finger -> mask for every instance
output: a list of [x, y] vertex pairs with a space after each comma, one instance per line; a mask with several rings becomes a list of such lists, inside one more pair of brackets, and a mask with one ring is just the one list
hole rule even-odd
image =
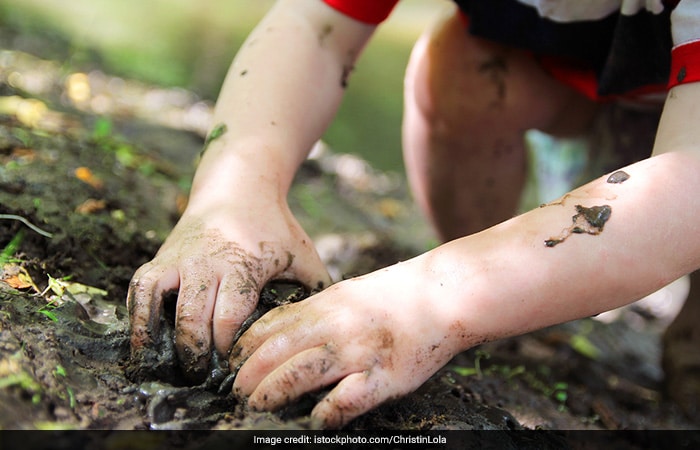
[[232, 346], [234, 337], [246, 319], [254, 312], [258, 299], [258, 292], [249, 288], [242, 288], [240, 279], [233, 275], [226, 275], [219, 284], [213, 316], [213, 338], [215, 347], [218, 353], [223, 356], [227, 356]]
[[295, 400], [307, 392], [313, 392], [337, 381], [344, 375], [342, 364], [333, 345], [326, 344], [303, 351], [292, 358], [265, 377], [257, 386], [249, 398], [247, 403], [253, 408], [259, 410], [275, 410]]
[[355, 418], [379, 405], [391, 397], [391, 387], [380, 377], [376, 371], [366, 370], [348, 375], [317, 404], [312, 411], [311, 416], [321, 421], [324, 428], [339, 428]]
[[303, 335], [290, 341], [291, 334], [294, 326], [299, 323], [306, 305], [302, 303], [295, 303], [274, 308], [253, 323], [250, 327], [234, 344], [230, 353], [230, 364], [231, 369], [238, 368], [255, 353], [254, 363], [250, 364], [247, 370], [258, 367], [269, 371], [293, 355], [292, 346], [294, 345], [297, 351], [302, 350], [301, 346], [305, 340], [317, 339], [304, 348], [309, 348], [322, 343], [318, 334], [313, 332], [314, 326], [310, 325], [306, 326]]
[[167, 292], [177, 289], [179, 285], [179, 274], [176, 268], [148, 264], [140, 268], [134, 275], [130, 283], [127, 295], [127, 308], [129, 313], [131, 332], [131, 344], [132, 350], [152, 344], [159, 340], [159, 326], [163, 303], [163, 297]]
[[212, 336], [212, 318], [218, 285], [218, 281], [213, 271], [204, 266], [195, 271], [186, 272], [182, 274], [181, 287], [178, 298], [176, 318], [176, 346], [179, 358], [186, 375], [194, 381], [201, 381], [205, 376], [209, 362]]

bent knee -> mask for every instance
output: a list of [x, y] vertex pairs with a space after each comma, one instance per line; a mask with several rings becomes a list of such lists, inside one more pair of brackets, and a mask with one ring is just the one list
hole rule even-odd
[[[411, 53], [405, 76], [404, 85], [405, 106], [432, 124], [442, 123], [463, 115], [461, 102], [457, 99], [455, 94], [457, 88], [454, 84], [459, 73], [450, 58], [450, 54], [454, 53], [453, 48], [455, 39], [455, 9], [450, 14], [441, 16], [431, 27], [423, 33], [416, 43]], [[465, 35], [463, 26], [460, 34]]]
[[550, 128], [561, 112], [571, 105], [574, 91], [551, 78], [527, 52], [470, 35], [457, 9], [449, 13], [439, 18], [419, 39], [412, 52], [406, 73], [404, 89], [405, 107], [413, 114], [419, 114], [427, 124], [436, 130], [463, 132], [471, 125], [479, 129], [493, 121], [522, 130], [532, 128], [544, 130]]

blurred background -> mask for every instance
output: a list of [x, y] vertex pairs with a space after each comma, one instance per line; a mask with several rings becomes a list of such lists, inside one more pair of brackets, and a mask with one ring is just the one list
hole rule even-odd
[[[140, 109], [142, 117], [175, 128], [188, 129], [203, 135], [209, 127], [210, 112], [231, 61], [249, 33], [272, 5], [274, 0], [1, 0], [0, 5], [0, 53], [3, 48], [24, 52], [57, 63], [50, 67], [53, 79], [65, 77], [71, 104], [80, 107], [81, 95], [91, 96], [93, 101], [105, 99], [95, 88], [102, 85], [112, 104], [130, 102], [130, 110]], [[403, 76], [412, 47], [419, 35], [444, 9], [454, 7], [451, 0], [401, 0], [387, 21], [381, 25], [356, 66], [339, 113], [323, 139], [333, 152], [359, 155], [376, 169], [402, 174], [401, 131]], [[586, 164], [587, 156], [582, 143], [575, 140], [556, 140], [542, 133], [532, 132], [527, 135], [532, 163], [523, 199], [523, 210], [556, 198], [570, 189], [578, 174]], [[186, 111], [190, 125], [177, 125], [168, 117]], [[134, 89], [134, 80], [171, 90], [159, 93], [150, 88]], [[116, 110], [92, 105], [91, 112], [109, 117]], [[12, 71], [17, 55], [0, 60], [0, 67]], [[41, 76], [36, 69], [40, 64], [30, 61], [36, 82]], [[24, 85], [24, 91], [32, 94], [32, 89]], [[25, 85], [30, 77], [24, 72]], [[134, 107], [133, 103], [141, 101], [142, 105]], [[124, 84], [119, 76], [130, 82]]]
[[[0, 33], [5, 34], [3, 42], [12, 49], [23, 50], [45, 59], [61, 61], [67, 71], [99, 69], [112, 75], [134, 79], [166, 87], [180, 87], [190, 90], [203, 99], [214, 101], [232, 59], [247, 35], [274, 2], [270, 0], [3, 0], [0, 4]], [[400, 133], [403, 73], [413, 44], [421, 31], [442, 8], [449, 7], [451, 2], [447, 0], [402, 0], [388, 21], [383, 24], [356, 67], [343, 106], [324, 139], [334, 151], [359, 154], [378, 169], [402, 171]]]

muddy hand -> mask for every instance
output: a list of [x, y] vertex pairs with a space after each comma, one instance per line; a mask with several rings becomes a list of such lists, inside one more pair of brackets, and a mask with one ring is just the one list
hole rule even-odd
[[329, 278], [309, 239], [292, 217], [271, 212], [263, 226], [256, 224], [237, 225], [236, 215], [211, 214], [206, 217], [185, 214], [154, 259], [137, 270], [131, 282], [127, 300], [131, 322], [131, 339], [132, 357], [146, 348], [158, 345], [164, 294], [178, 290], [175, 324], [175, 341], [180, 364], [191, 381], [201, 382], [206, 376], [214, 348], [222, 356], [227, 357], [237, 330], [256, 307], [260, 290], [270, 279], [294, 279], [313, 289], [329, 285]]
[[240, 368], [233, 387], [234, 394], [248, 397], [248, 405], [257, 410], [276, 410], [308, 393], [333, 385], [331, 391], [313, 408], [312, 415], [329, 428], [338, 427], [387, 400], [404, 395], [414, 390], [448, 361], [458, 350], [455, 327], [449, 325], [450, 318], [421, 294], [420, 277], [406, 262], [364, 277], [343, 281], [303, 301], [274, 309], [257, 321], [233, 347], [230, 367]]

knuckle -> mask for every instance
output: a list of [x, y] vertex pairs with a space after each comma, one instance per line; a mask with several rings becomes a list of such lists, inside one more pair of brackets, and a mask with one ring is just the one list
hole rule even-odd
[[137, 269], [133, 275], [129, 283], [128, 289], [130, 293], [138, 299], [139, 298], [149, 294], [154, 288], [162, 276], [162, 270], [157, 270], [158, 266], [152, 262], [150, 262]]
[[280, 373], [276, 383], [282, 392], [293, 392], [295, 387], [302, 377], [300, 372], [297, 367], [286, 367]]
[[241, 327], [245, 320], [244, 316], [240, 314], [230, 313], [223, 313], [221, 314], [217, 314], [214, 318], [214, 322], [217, 328], [234, 332]]
[[141, 291], [147, 286], [153, 283], [152, 279], [146, 276], [142, 268], [135, 273], [130, 281], [129, 285], [129, 289], [133, 291]]

